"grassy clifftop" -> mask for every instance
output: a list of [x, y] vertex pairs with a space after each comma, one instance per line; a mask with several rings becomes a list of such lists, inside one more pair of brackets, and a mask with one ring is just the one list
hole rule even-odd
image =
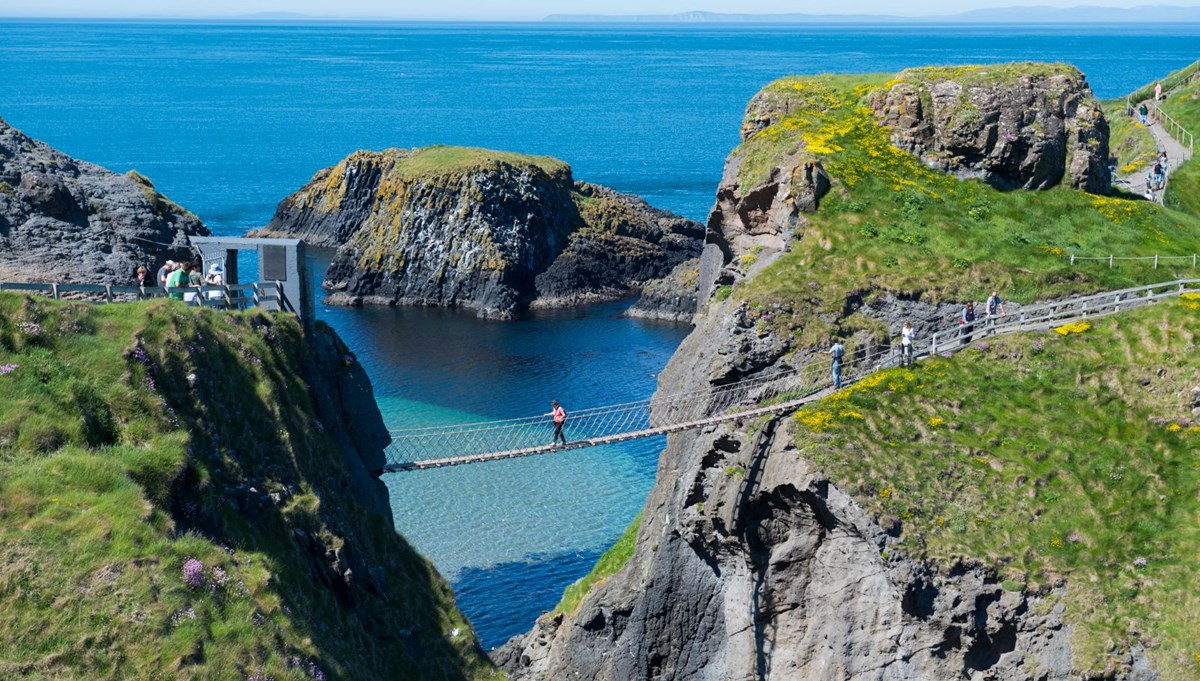
[[996, 569], [1007, 588], [1048, 591], [1064, 579], [1067, 614], [1073, 625], [1077, 667], [1097, 674], [1120, 665], [1119, 653], [1134, 644], [1147, 648], [1164, 680], [1195, 679], [1200, 673], [1200, 648], [1193, 635], [1200, 630], [1200, 573], [1195, 569], [1200, 550], [1200, 470], [1194, 454], [1200, 449], [1200, 430], [1185, 401], [1200, 379], [1200, 364], [1194, 351], [1200, 335], [1200, 300], [1184, 300], [1097, 321], [1081, 333], [1036, 333], [990, 340], [950, 359], [936, 358], [912, 370], [890, 370], [797, 413], [791, 424], [799, 455], [813, 461], [886, 525], [899, 526], [902, 552], [946, 564], [978, 558]]
[[[794, 76], [771, 83], [764, 92], [788, 98], [787, 112], [745, 140], [735, 153], [746, 155], [739, 172], [746, 186], [762, 180], [778, 162], [799, 155], [821, 162], [833, 186], [814, 214], [804, 216], [803, 237], [792, 242], [788, 252], [736, 288], [735, 296], [762, 305], [781, 304], [795, 308], [797, 323], [806, 321], [812, 312], [838, 312], [852, 293], [875, 289], [939, 300], [983, 299], [993, 289], [1001, 289], [1010, 300], [1025, 301], [1160, 281], [1176, 273], [1142, 266], [1109, 269], [1093, 265], [1071, 266], [1069, 254], [1188, 255], [1200, 250], [1200, 220], [1186, 213], [1165, 209], [1144, 201], [1094, 195], [1062, 187], [1043, 191], [1000, 191], [978, 180], [960, 180], [925, 165], [920, 159], [891, 145], [891, 130], [879, 123], [870, 101], [884, 91], [888, 76]], [[788, 323], [777, 315], [775, 324]]]
[[353, 467], [330, 434], [347, 428], [330, 417], [342, 407], [315, 404], [316, 384], [335, 385], [311, 344], [329, 341], [330, 331], [319, 328], [310, 341], [291, 317], [199, 311], [168, 301], [100, 307], [4, 295], [0, 297], [0, 536], [6, 552], [0, 564], [0, 677], [7, 679], [490, 679], [492, 671], [443, 580], [395, 534], [388, 519], [367, 510], [353, 498]]

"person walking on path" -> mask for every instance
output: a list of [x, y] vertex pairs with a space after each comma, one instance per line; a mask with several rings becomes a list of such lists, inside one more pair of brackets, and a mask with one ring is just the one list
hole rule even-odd
[[976, 320], [976, 316], [973, 306], [973, 302], [968, 302], [962, 312], [960, 319], [960, 336], [962, 345], [969, 344], [972, 340], [974, 324]]
[[1157, 191], [1162, 189], [1165, 182], [1165, 175], [1163, 166], [1160, 160], [1153, 165], [1152, 176], [1152, 180], [1154, 188]]
[[913, 329], [910, 322], [906, 320], [902, 329], [901, 336], [901, 366], [912, 366], [913, 346]]
[[563, 433], [563, 429], [566, 419], [566, 412], [556, 400], [551, 400], [552, 410], [548, 415], [552, 417], [554, 429], [554, 434], [552, 442], [552, 446], [558, 445], [560, 439], [562, 445], [566, 445], [567, 441]]
[[842, 363], [845, 350], [843, 345], [836, 339], [829, 351], [832, 357], [832, 372], [834, 388], [839, 390], [842, 385]]
[[1140, 117], [1141, 124], [1144, 126], [1148, 126], [1148, 118], [1149, 110], [1146, 104], [1142, 103], [1138, 110]]
[[1163, 89], [1160, 81], [1159, 83], [1156, 83], [1155, 90], [1155, 102], [1163, 100]]

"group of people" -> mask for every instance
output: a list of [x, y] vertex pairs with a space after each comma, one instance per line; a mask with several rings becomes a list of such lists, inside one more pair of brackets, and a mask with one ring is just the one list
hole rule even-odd
[[1165, 187], [1168, 164], [1168, 160], [1166, 150], [1159, 153], [1154, 164], [1148, 172], [1146, 177], [1147, 199], [1153, 201], [1155, 197], [1155, 192], [1160, 191]]
[[[965, 345], [971, 342], [978, 319], [973, 302], [968, 302], [959, 314], [959, 339], [961, 344]], [[910, 321], [906, 320], [901, 330], [900, 343], [900, 354], [901, 366], [912, 366], [915, 342], [913, 328]], [[845, 352], [845, 346], [836, 338], [829, 351], [832, 359], [833, 388], [838, 389], [842, 388], [843, 378], [842, 371]], [[1007, 314], [1003, 299], [999, 296], [998, 291], [993, 291], [984, 303], [985, 313], [985, 323]]]
[[[170, 289], [191, 288], [198, 288], [202, 286], [223, 286], [225, 282], [223, 265], [216, 261], [209, 265], [207, 274], [203, 273], [203, 266], [198, 261], [186, 262], [176, 262], [168, 259], [159, 270], [155, 282], [148, 281], [148, 271], [143, 265], [137, 268], [135, 285], [145, 288], [157, 286], [166, 290], [171, 298], [188, 302], [196, 302], [200, 295], [200, 291], [173, 291]], [[221, 291], [209, 291], [206, 296], [211, 300], [224, 300], [225, 294]]]

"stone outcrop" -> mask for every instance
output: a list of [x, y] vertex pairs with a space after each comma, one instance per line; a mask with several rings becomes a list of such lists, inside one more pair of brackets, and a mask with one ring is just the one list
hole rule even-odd
[[888, 548], [894, 540], [845, 494], [789, 451], [785, 436], [773, 437], [775, 424], [768, 424], [753, 437], [721, 427], [699, 435], [672, 438], [644, 513], [634, 557], [621, 573], [597, 586], [576, 614], [541, 617], [528, 637], [512, 641], [492, 656], [515, 679], [587, 678], [597, 680], [672, 679], [676, 681], [777, 679], [1010, 679], [1015, 681], [1071, 678], [1070, 629], [1062, 622], [1063, 609], [1053, 594], [1042, 597], [1004, 590], [993, 574], [969, 562], [943, 572], [904, 558], [889, 558]]
[[697, 223], [655, 209], [639, 199], [599, 186], [575, 182], [567, 165], [554, 159], [455, 147], [356, 152], [334, 167], [320, 171], [309, 184], [282, 202], [270, 224], [258, 235], [295, 236], [316, 244], [339, 247], [325, 281], [332, 303], [439, 306], [469, 308], [486, 317], [510, 318], [531, 307], [556, 307], [618, 298], [636, 291], [646, 282], [666, 276], [677, 264], [698, 254], [703, 230]]
[[0, 120], [0, 280], [132, 285], [136, 268], [144, 264], [151, 272], [151, 282], [158, 265], [167, 259], [183, 259], [192, 255], [186, 241], [189, 235], [208, 235], [208, 231], [198, 218], [157, 192], [149, 180], [134, 172], [122, 175], [69, 156], [27, 136]]
[[975, 67], [912, 69], [900, 73], [885, 90], [873, 97], [872, 105], [882, 122], [892, 128], [894, 145], [917, 155], [933, 167], [964, 177], [978, 177], [1000, 189], [1044, 189], [1064, 183], [1096, 194], [1109, 191], [1108, 151], [1109, 128], [1101, 107], [1080, 71], [1065, 65], [1007, 64]]
[[667, 277], [647, 283], [643, 288], [640, 298], [627, 312], [628, 316], [640, 318], [679, 322], [690, 322], [697, 311], [700, 260], [696, 258], [682, 263], [675, 267]]

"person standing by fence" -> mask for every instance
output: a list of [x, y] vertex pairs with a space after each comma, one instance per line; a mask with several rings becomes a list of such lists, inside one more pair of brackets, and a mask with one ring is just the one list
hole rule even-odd
[[968, 302], [962, 312], [960, 318], [960, 332], [961, 344], [965, 345], [971, 342], [973, 335], [974, 324], [976, 320], [976, 316], [973, 306], [973, 302]]
[[829, 351], [832, 357], [832, 372], [834, 388], [839, 390], [842, 385], [842, 364], [845, 350], [840, 341], [836, 340]]
[[1157, 102], [1163, 100], [1163, 89], [1160, 81], [1159, 83], [1156, 83], [1155, 90], [1155, 101]]
[[563, 432], [566, 419], [566, 413], [562, 406], [556, 401], [552, 399], [552, 411], [547, 415], [552, 417], [554, 432], [552, 445], [558, 445], [560, 440], [562, 445], [566, 445], [567, 441]]
[[910, 322], [906, 320], [902, 329], [901, 336], [901, 366], [907, 367], [912, 365], [913, 349], [913, 338], [914, 332]]
[[1140, 121], [1143, 126], [1148, 125], [1148, 118], [1149, 110], [1146, 104], [1142, 103], [1138, 110], [1140, 117]]

